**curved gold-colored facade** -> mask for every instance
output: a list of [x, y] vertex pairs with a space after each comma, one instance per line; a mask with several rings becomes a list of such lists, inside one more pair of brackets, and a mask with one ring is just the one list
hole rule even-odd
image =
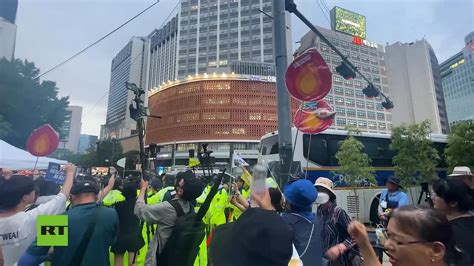
[[[188, 80], [180, 82], [169, 82], [155, 92], [150, 93], [148, 106], [152, 115], [161, 116], [162, 119], [149, 118], [147, 124], [146, 143], [168, 143], [197, 140], [213, 140], [217, 141], [234, 140], [259, 140], [262, 135], [277, 129], [277, 114], [275, 84], [274, 79], [265, 77], [245, 77], [234, 75], [216, 77], [215, 73], [214, 76], [188, 77]], [[296, 101], [292, 101], [293, 114], [298, 106]]]

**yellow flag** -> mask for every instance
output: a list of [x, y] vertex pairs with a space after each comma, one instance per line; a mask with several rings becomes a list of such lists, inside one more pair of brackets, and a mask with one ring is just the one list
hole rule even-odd
[[246, 168], [242, 167], [243, 172], [241, 176], [242, 179], [247, 186], [250, 186], [250, 181], [252, 177], [251, 175]]

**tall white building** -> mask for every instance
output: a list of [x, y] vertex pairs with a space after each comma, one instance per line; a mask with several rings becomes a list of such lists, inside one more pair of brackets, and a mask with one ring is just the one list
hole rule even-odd
[[[189, 76], [198, 74], [218, 72], [249, 74], [254, 73], [240, 73], [243, 71], [259, 73], [274, 73], [273, 36], [272, 5], [272, 0], [181, 0], [177, 15], [162, 28], [151, 33], [147, 45], [147, 49], [149, 61], [146, 87], [150, 90], [170, 81], [181, 80]], [[288, 14], [287, 19], [287, 42], [288, 54], [291, 55], [292, 48], [291, 44], [290, 19]], [[264, 11], [266, 15], [258, 10]]]
[[[313, 32], [309, 32], [302, 37], [297, 53], [301, 53], [310, 48], [316, 48], [321, 54], [331, 69], [332, 74], [332, 88], [329, 94], [325, 98], [337, 113], [332, 128], [339, 129], [344, 129], [346, 126], [355, 127], [364, 132], [384, 133], [387, 134], [391, 132], [392, 126], [392, 112], [383, 108], [381, 104], [382, 100], [381, 96], [374, 98], [369, 98], [364, 95], [362, 91], [368, 84], [358, 75], [353, 80], [346, 80], [336, 72], [335, 68], [341, 64], [342, 60], [339, 56], [318, 37]], [[380, 89], [388, 96], [390, 95], [388, 85], [385, 63], [385, 51], [382, 45], [366, 41], [358, 37], [319, 27], [316, 28], [328, 39], [367, 77]]]
[[428, 119], [431, 123], [433, 133], [449, 133], [449, 128], [442, 86], [439, 65], [435, 54], [430, 44], [424, 39], [415, 42], [407, 43], [403, 43], [397, 42], [386, 47], [386, 57], [388, 80], [391, 95], [395, 106], [393, 110], [393, 125], [410, 124], [418, 123]]
[[[134, 97], [134, 93], [126, 89], [126, 82], [135, 83], [138, 87], [143, 87], [144, 71], [146, 62], [145, 57], [145, 39], [141, 37], [133, 37], [128, 43], [114, 58], [111, 65], [111, 75], [108, 102], [107, 110], [105, 138], [120, 138], [127, 137], [136, 133], [136, 122], [130, 118], [129, 107], [130, 102]], [[147, 97], [143, 96], [145, 101]]]
[[60, 129], [62, 138], [61, 137], [59, 148], [68, 150], [72, 152], [77, 152], [78, 150], [79, 141], [81, 133], [82, 121], [82, 106], [70, 106], [67, 108], [68, 114], [64, 122], [63, 127]]
[[11, 61], [14, 57], [15, 46], [16, 38], [16, 32], [17, 26], [2, 17], [0, 17], [0, 58], [5, 58]]

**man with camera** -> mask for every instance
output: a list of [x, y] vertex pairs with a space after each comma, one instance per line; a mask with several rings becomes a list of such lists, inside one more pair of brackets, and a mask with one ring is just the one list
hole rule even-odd
[[157, 256], [161, 253], [173, 231], [178, 216], [177, 211], [174, 206], [178, 203], [183, 213], [188, 213], [193, 210], [192, 202], [194, 202], [196, 198], [200, 196], [204, 188], [203, 182], [196, 177], [192, 171], [180, 172], [176, 177], [175, 188], [175, 197], [170, 201], [164, 201], [157, 204], [151, 205], [145, 203], [144, 199], [148, 185], [148, 181], [141, 179], [140, 190], [140, 194], [136, 202], [134, 213], [137, 217], [146, 222], [157, 224], [157, 231], [151, 242], [150, 241], [146, 257], [145, 265], [156, 265]]

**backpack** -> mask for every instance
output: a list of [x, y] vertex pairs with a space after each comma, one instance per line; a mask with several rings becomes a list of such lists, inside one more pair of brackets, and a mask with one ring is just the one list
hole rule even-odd
[[204, 202], [196, 215], [193, 206], [190, 206], [190, 211], [185, 214], [178, 201], [173, 200], [169, 201], [175, 210], [178, 216], [172, 232], [162, 251], [157, 257], [156, 261], [158, 266], [193, 266], [203, 240], [205, 236], [205, 225], [202, 220], [209, 207], [212, 200], [216, 194], [225, 172], [225, 168], [219, 176], [210, 191]]
[[157, 265], [162, 266], [181, 265], [185, 266], [189, 265], [193, 265], [200, 248], [200, 245], [205, 236], [205, 224], [201, 221], [196, 221], [196, 214], [193, 207], [191, 205], [189, 213], [185, 213], [177, 200], [168, 201], [176, 211], [178, 216], [171, 235], [164, 247], [160, 255], [157, 256]]

